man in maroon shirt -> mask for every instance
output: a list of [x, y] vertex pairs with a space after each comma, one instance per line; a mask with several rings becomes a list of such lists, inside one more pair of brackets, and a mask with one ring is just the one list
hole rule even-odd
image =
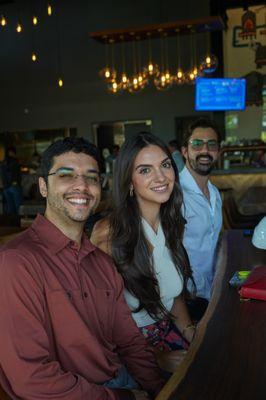
[[0, 383], [12, 399], [35, 400], [63, 400], [138, 399], [153, 398], [161, 388], [164, 382], [155, 361], [154, 355], [131, 318], [131, 313], [124, 301], [122, 280], [108, 256], [92, 245], [83, 232], [84, 225], [88, 217], [96, 208], [100, 199], [100, 177], [98, 153], [96, 147], [81, 138], [66, 138], [51, 145], [44, 153], [41, 167], [43, 176], [39, 178], [40, 193], [46, 198], [45, 216], [38, 215], [31, 227], [6, 245], [0, 252]]

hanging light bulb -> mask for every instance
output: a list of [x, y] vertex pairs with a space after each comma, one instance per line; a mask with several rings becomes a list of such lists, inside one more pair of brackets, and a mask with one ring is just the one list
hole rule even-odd
[[139, 73], [138, 78], [138, 83], [141, 87], [143, 84], [143, 75], [142, 77], [141, 73]]
[[148, 83], [148, 79], [146, 73], [143, 71], [141, 59], [140, 38], [140, 37], [137, 37], [137, 46], [136, 51], [137, 49], [136, 56], [137, 74], [138, 83], [140, 90], [144, 89], [144, 88]]
[[128, 91], [131, 93], [135, 93], [141, 90], [138, 79], [138, 76], [137, 75], [133, 75], [129, 80], [128, 85]]
[[[116, 80], [117, 73], [114, 69], [114, 63], [113, 46], [113, 42], [111, 38], [109, 41], [107, 36], [104, 36], [105, 42], [105, 67], [100, 70], [99, 73], [100, 77], [104, 79], [107, 83], [111, 83], [115, 80]], [[110, 45], [111, 47], [111, 52], [112, 58], [110, 63]], [[109, 67], [111, 63], [112, 67]]]
[[159, 75], [159, 66], [155, 63], [153, 62], [152, 57], [152, 50], [151, 37], [151, 33], [149, 32], [147, 33], [148, 39], [148, 65], [144, 67], [143, 72], [144, 75], [148, 78], [148, 77], [157, 76]]
[[167, 38], [166, 33], [165, 35], [161, 37], [161, 71], [162, 71], [158, 76], [154, 78], [154, 84], [157, 89], [162, 91], [163, 90], [167, 90], [171, 88], [173, 83], [173, 78], [171, 74], [170, 73], [168, 65], [168, 55]]
[[177, 61], [177, 68], [176, 73], [174, 77], [174, 82], [178, 85], [184, 84], [185, 82], [185, 76], [184, 72], [181, 67], [181, 50], [180, 41], [180, 37], [179, 33], [180, 31], [177, 27], [176, 31], [177, 35], [176, 40]]
[[194, 68], [193, 68], [186, 73], [185, 74], [185, 82], [187, 83], [194, 84], [195, 82], [196, 76], [194, 72], [195, 72]]
[[108, 79], [111, 77], [111, 72], [109, 68], [105, 68], [104, 71], [104, 76], [107, 80]]
[[[106, 82], [111, 84], [116, 81], [117, 73], [115, 69], [115, 61], [114, 44], [114, 40], [112, 39], [110, 39], [108, 43], [110, 44], [106, 44], [106, 67], [105, 67], [100, 71], [100, 75]], [[109, 58], [108, 56], [109, 46], [111, 46], [111, 58], [110, 62], [111, 66], [109, 68]]]
[[62, 88], [64, 83], [62, 78], [59, 78], [58, 81], [58, 85], [61, 89]]
[[195, 67], [194, 65], [193, 71], [193, 75], [194, 73], [195, 79], [199, 74], [199, 70], [196, 65]]
[[17, 33], [21, 33], [22, 31], [22, 26], [20, 22], [18, 22], [16, 28]]
[[48, 3], [47, 8], [47, 13], [50, 17], [52, 14], [52, 8], [50, 3]]
[[196, 79], [199, 75], [199, 69], [195, 66], [190, 69], [190, 70], [185, 73], [185, 83], [191, 84], [195, 84]]
[[1, 18], [0, 23], [2, 27], [5, 27], [7, 25], [7, 21], [4, 15], [2, 15]]
[[[131, 93], [136, 93], [140, 91], [144, 86], [141, 84], [142, 80], [141, 76], [139, 73], [138, 68], [138, 64], [136, 46], [136, 42], [134, 39], [132, 42], [132, 51], [133, 71], [133, 75], [129, 80], [128, 87], [128, 91]], [[133, 31], [131, 34], [134, 35]]]
[[186, 83], [189, 83], [194, 84], [197, 77], [201, 76], [202, 75], [198, 67], [196, 66], [195, 66], [185, 74], [185, 79]]
[[218, 65], [218, 59], [215, 55], [211, 53], [210, 37], [210, 33], [209, 32], [205, 32], [207, 46], [207, 50], [205, 54], [206, 54], [203, 60], [201, 61], [200, 66], [200, 70], [202, 73], [203, 74], [210, 74], [214, 72], [217, 69]]
[[133, 94], [141, 91], [145, 86], [142, 82], [139, 75], [135, 74], [137, 75], [133, 75], [129, 80], [128, 87], [128, 91]]
[[173, 79], [169, 71], [167, 69], [166, 71], [159, 74], [159, 76], [154, 78], [154, 84], [156, 88], [156, 89], [161, 90], [161, 91], [170, 89], [173, 83]]
[[146, 76], [142, 73], [139, 73], [137, 77], [138, 80], [139, 90], [143, 90], [146, 86], [148, 84], [148, 80]]
[[189, 71], [185, 74], [185, 79], [186, 83], [193, 84], [194, 84], [196, 79], [199, 74], [199, 68], [197, 67], [197, 63], [196, 44], [196, 32], [193, 30], [191, 30], [190, 37], [190, 42], [191, 62], [191, 67]]
[[33, 62], [36, 62], [37, 60], [37, 56], [35, 52], [32, 52], [31, 58]]
[[157, 89], [162, 90], [165, 88], [166, 84], [166, 78], [164, 73], [160, 73], [159, 76], [154, 79], [154, 83]]
[[33, 16], [32, 21], [33, 25], [37, 25], [38, 24], [38, 20], [37, 16]]
[[181, 68], [178, 68], [176, 74], [174, 78], [176, 84], [181, 85], [179, 84], [184, 84], [185, 82], [185, 74]]
[[116, 81], [112, 81], [114, 82], [108, 83], [107, 88], [108, 92], [111, 93], [115, 94], [119, 92], [120, 88], [120, 86]]
[[159, 73], [159, 67], [156, 63], [155, 65], [151, 60], [148, 65], [144, 70], [147, 75], [152, 76], [157, 76]]
[[128, 89], [129, 83], [129, 79], [126, 74], [127, 73], [122, 73], [120, 85], [121, 89], [126, 90]]
[[126, 84], [128, 80], [128, 79], [125, 73], [122, 75], [122, 79], [121, 80], [123, 84]]
[[115, 70], [113, 70], [109, 67], [104, 67], [101, 71], [100, 69], [99, 75], [108, 83], [109, 83], [113, 82], [116, 78], [117, 74]]
[[121, 51], [122, 70], [121, 80], [119, 85], [121, 90], [127, 90], [129, 86], [129, 79], [126, 73], [126, 63], [125, 48], [125, 44], [123, 40], [125, 36], [121, 35], [120, 38], [122, 42], [121, 43], [121, 47], [120, 45]]
[[208, 54], [200, 64], [200, 71], [205, 74], [210, 74], [214, 72], [217, 69], [218, 65], [218, 58], [213, 54]]

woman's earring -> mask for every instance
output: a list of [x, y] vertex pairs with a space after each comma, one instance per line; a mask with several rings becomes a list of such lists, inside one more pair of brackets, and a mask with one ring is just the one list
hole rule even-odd
[[130, 197], [133, 197], [134, 192], [133, 187], [132, 185], [130, 188], [130, 192], [129, 190]]

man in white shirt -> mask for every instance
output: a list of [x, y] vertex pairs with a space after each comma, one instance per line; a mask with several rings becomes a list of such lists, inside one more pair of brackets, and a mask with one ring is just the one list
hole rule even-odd
[[193, 273], [193, 277], [196, 285], [196, 299], [191, 301], [190, 308], [192, 318], [199, 319], [203, 314], [208, 304], [211, 294], [212, 285], [214, 276], [215, 253], [218, 239], [222, 224], [222, 202], [218, 189], [209, 181], [210, 173], [218, 159], [220, 142], [220, 135], [217, 127], [211, 120], [204, 118], [200, 118], [190, 125], [183, 139], [182, 153], [186, 160], [186, 164], [180, 175], [180, 182], [183, 192], [183, 213], [187, 223], [185, 229], [183, 242], [188, 254]]

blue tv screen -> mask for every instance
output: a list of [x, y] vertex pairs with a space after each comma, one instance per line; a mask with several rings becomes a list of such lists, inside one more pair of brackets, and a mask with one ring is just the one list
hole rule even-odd
[[246, 87], [246, 80], [243, 78], [197, 78], [196, 83], [195, 105], [195, 109], [199, 111], [220, 111], [243, 110], [245, 109]]

